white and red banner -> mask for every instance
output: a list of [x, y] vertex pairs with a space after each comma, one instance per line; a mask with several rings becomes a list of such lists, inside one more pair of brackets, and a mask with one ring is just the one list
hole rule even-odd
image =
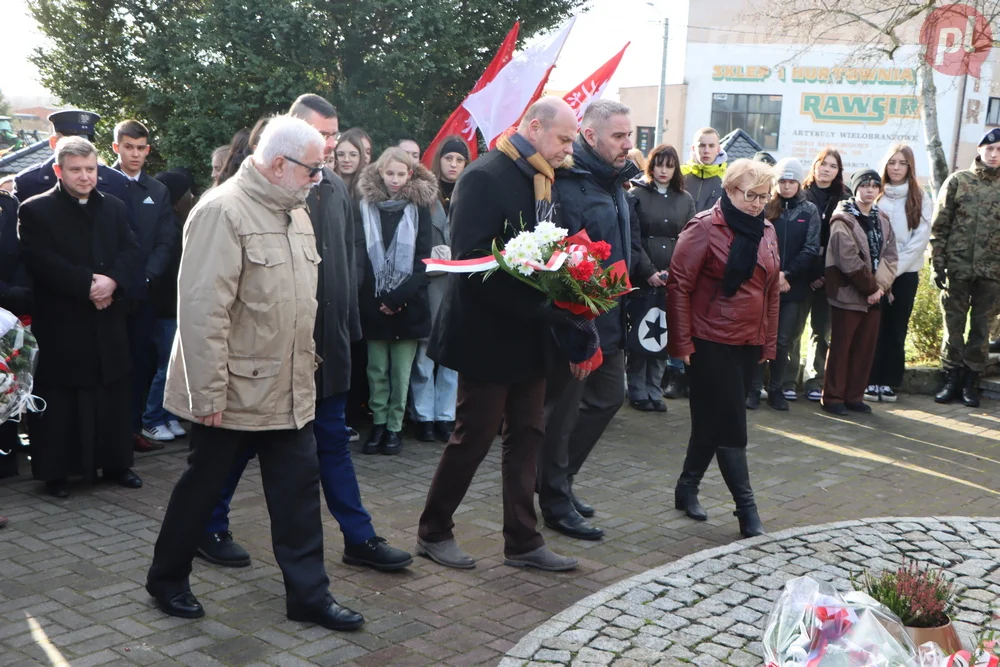
[[495, 78], [480, 90], [469, 95], [462, 106], [466, 109], [482, 134], [487, 145], [492, 145], [496, 138], [518, 120], [526, 109], [540, 94], [564, 44], [575, 22], [574, 16], [561, 29], [527, 49], [507, 63]]
[[[422, 157], [422, 162], [428, 169], [432, 169], [432, 164], [439, 143], [447, 137], [452, 135], [461, 136], [469, 148], [470, 162], [478, 157], [478, 143], [476, 135], [477, 126], [475, 121], [463, 105], [459, 105], [446, 121], [433, 140], [424, 151]], [[471, 91], [470, 95], [479, 91], [492, 81], [497, 75], [512, 59], [519, 32], [519, 22], [516, 22], [508, 33], [494, 57]]]
[[629, 42], [613, 57], [572, 90], [564, 96], [564, 100], [575, 110], [578, 122], [582, 120], [583, 115], [590, 103], [601, 98], [610, 80], [614, 74], [626, 50], [630, 44]]

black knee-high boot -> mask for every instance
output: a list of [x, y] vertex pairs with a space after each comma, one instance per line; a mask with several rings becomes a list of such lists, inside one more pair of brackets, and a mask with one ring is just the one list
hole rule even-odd
[[694, 446], [692, 439], [689, 443], [681, 474], [678, 480], [675, 490], [675, 508], [684, 511], [688, 517], [698, 521], [707, 521], [707, 513], [698, 500], [698, 491], [700, 482], [714, 456], [714, 451], [710, 448]]
[[730, 448], [718, 447], [715, 453], [724, 479], [731, 493], [736, 505], [734, 515], [738, 518], [741, 535], [745, 537], [752, 537], [765, 534], [764, 528], [760, 520], [754, 498], [754, 494], [750, 482], [746, 452], [746, 448]]

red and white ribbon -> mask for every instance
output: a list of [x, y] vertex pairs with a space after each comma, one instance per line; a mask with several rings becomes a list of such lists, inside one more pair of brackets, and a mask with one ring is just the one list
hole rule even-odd
[[[485, 272], [498, 268], [499, 264], [493, 256], [485, 256], [480, 258], [461, 260], [423, 259], [427, 272], [460, 273], [470, 273]], [[558, 271], [564, 264], [568, 257], [567, 253], [556, 251], [545, 264], [527, 261], [526, 265], [536, 271], [551, 272]], [[506, 255], [502, 250], [501, 255]]]

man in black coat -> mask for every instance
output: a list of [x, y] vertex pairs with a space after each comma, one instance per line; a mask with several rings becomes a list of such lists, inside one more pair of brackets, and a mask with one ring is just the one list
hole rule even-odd
[[[539, 460], [539, 502], [546, 525], [571, 537], [593, 540], [603, 537], [603, 531], [585, 520], [594, 514], [593, 508], [576, 498], [572, 490], [572, 481], [623, 402], [624, 354], [627, 337], [625, 309], [619, 306], [595, 319], [603, 358], [602, 365], [582, 381], [573, 377], [565, 360], [551, 365], [547, 386], [545, 446]], [[612, 247], [607, 265], [623, 260], [630, 271], [639, 264], [642, 253], [640, 229], [634, 207], [626, 197], [623, 185], [638, 173], [638, 168], [626, 158], [632, 148], [630, 108], [618, 102], [598, 100], [589, 105], [582, 118], [581, 131], [574, 148], [574, 166], [557, 170], [558, 223], [572, 234], [585, 230], [592, 241], [605, 241]]]
[[[358, 307], [357, 253], [365, 257], [364, 234], [358, 234], [353, 216], [353, 206], [345, 184], [330, 168], [324, 168], [320, 182], [310, 192], [307, 203], [321, 261], [318, 267], [317, 313], [314, 334], [317, 354], [323, 359], [316, 373], [316, 415], [313, 426], [317, 444], [321, 483], [328, 506], [340, 526], [345, 542], [344, 561], [350, 564], [367, 566], [380, 571], [396, 571], [412, 564], [411, 554], [390, 545], [376, 533], [370, 516], [363, 503], [349, 448], [350, 438], [345, 418], [345, 412], [351, 375], [351, 342], [360, 340], [362, 335]], [[230, 504], [237, 485], [253, 453], [248, 452], [237, 460], [198, 548], [198, 556], [216, 564], [237, 567], [250, 565], [250, 554], [231, 537], [228, 517]], [[298, 97], [288, 113], [305, 121], [319, 131], [326, 141], [324, 158], [329, 160], [336, 145], [340, 120], [335, 107], [319, 95], [308, 94]]]
[[[505, 565], [557, 571], [575, 568], [576, 559], [559, 556], [547, 549], [538, 530], [533, 498], [536, 458], [544, 438], [545, 350], [549, 336], [544, 295], [501, 271], [485, 279], [479, 275], [452, 274], [431, 338], [428, 356], [459, 374], [456, 427], [437, 468], [419, 524], [418, 552], [447, 567], [474, 568], [475, 560], [459, 548], [453, 534], [453, 516], [496, 435], [498, 426], [504, 419], [502, 468], [504, 513]], [[551, 187], [555, 169], [572, 153], [577, 124], [573, 108], [558, 98], [544, 98], [528, 109], [515, 135], [500, 138], [497, 148], [467, 168], [455, 189], [450, 209], [452, 258], [461, 260], [487, 255], [495, 239], [510, 240], [522, 227], [532, 230], [539, 220], [551, 218]]]
[[[143, 429], [142, 418], [154, 365], [150, 352], [154, 345], [156, 316], [155, 308], [149, 298], [149, 289], [163, 279], [171, 260], [174, 247], [180, 243], [169, 192], [166, 186], [153, 178], [143, 170], [150, 151], [149, 130], [136, 120], [125, 120], [115, 126], [113, 149], [119, 158], [112, 167], [131, 181], [128, 194], [135, 221], [135, 228], [139, 249], [139, 266], [127, 296], [131, 300], [128, 320], [130, 350], [133, 368], [133, 395], [132, 430], [136, 451], [146, 451], [162, 448], [161, 442], [172, 440], [177, 436], [165, 426], [149, 429]], [[162, 356], [163, 350], [156, 350]]]
[[79, 474], [92, 481], [98, 468], [106, 478], [129, 488], [139, 488], [143, 482], [130, 469], [133, 462], [130, 422], [130, 365], [124, 296], [137, 269], [138, 249], [129, 225], [124, 202], [96, 190], [98, 169], [96, 148], [82, 137], [65, 137], [56, 144], [55, 173], [59, 180], [54, 188], [21, 204], [18, 229], [23, 259], [34, 288], [32, 329], [39, 343], [40, 352], [34, 392], [47, 403], [43, 413], [29, 416], [32, 439], [32, 467], [34, 478], [46, 482], [48, 492], [56, 498], [67, 498], [67, 477]]
[[[18, 258], [17, 228], [18, 200], [11, 194], [0, 188], [0, 307], [20, 316], [29, 313], [31, 294], [24, 269]], [[18, 475], [17, 453], [21, 447], [18, 435], [18, 423], [9, 421], [0, 425], [0, 478]], [[5, 523], [4, 518], [0, 516], [0, 524]]]

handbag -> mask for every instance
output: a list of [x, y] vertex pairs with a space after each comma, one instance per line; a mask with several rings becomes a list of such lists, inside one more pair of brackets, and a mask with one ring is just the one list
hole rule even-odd
[[667, 346], [666, 291], [664, 287], [648, 287], [634, 292], [629, 296], [626, 308], [626, 313], [629, 327], [627, 341], [627, 348], [630, 353], [657, 359], [665, 359], [669, 357]]

